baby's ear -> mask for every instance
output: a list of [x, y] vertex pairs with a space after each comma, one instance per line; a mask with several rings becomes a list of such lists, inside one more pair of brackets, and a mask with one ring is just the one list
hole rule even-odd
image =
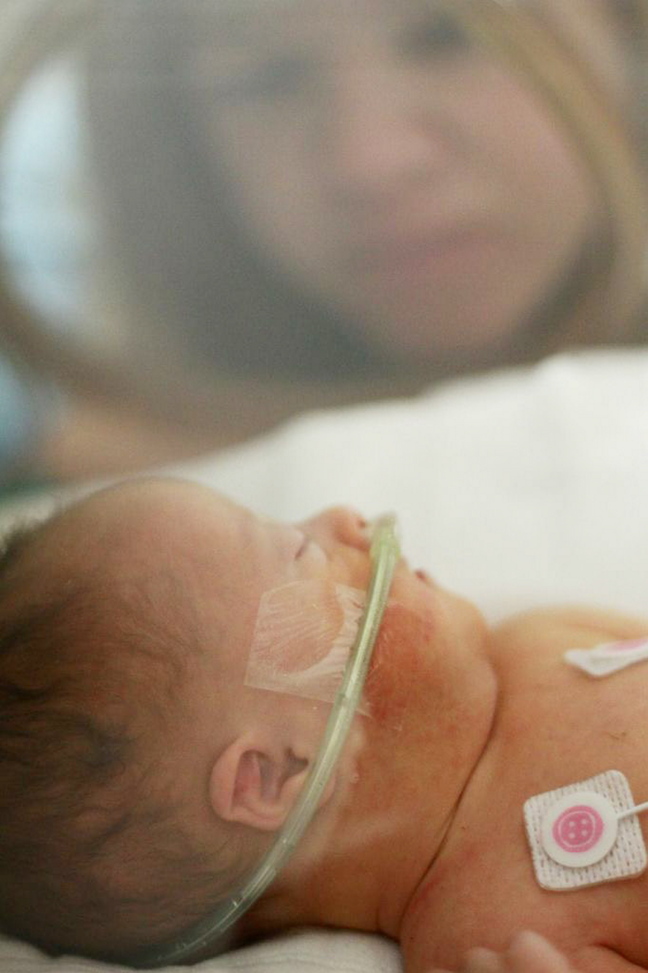
[[274, 831], [282, 826], [293, 806], [302, 787], [309, 768], [308, 760], [298, 757], [292, 750], [246, 734], [231, 744], [219, 755], [211, 771], [209, 789], [211, 805], [216, 814], [224, 820], [248, 825], [263, 831]]

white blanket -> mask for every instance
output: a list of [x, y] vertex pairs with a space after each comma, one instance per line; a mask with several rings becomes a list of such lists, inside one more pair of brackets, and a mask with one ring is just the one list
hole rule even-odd
[[402, 528], [403, 550], [412, 565], [425, 567], [438, 581], [474, 599], [491, 618], [538, 604], [572, 602], [597, 603], [648, 615], [648, 349], [591, 352], [554, 357], [535, 367], [451, 383], [416, 399], [307, 415], [264, 439], [185, 467], [182, 472], [211, 484], [261, 512], [287, 519], [304, 517], [331, 503], [352, 503], [369, 517], [385, 510], [397, 511]]
[[[281, 937], [273, 941], [246, 948], [222, 957], [207, 961], [194, 968], [199, 973], [401, 973], [402, 969], [398, 948], [395, 944], [381, 937], [355, 933], [306, 930]], [[75, 958], [63, 957], [57, 960], [47, 960], [37, 950], [12, 940], [0, 940], [0, 970], [4, 973], [133, 973], [127, 967], [113, 966]], [[187, 973], [189, 967], [168, 967], [178, 973]]]
[[[490, 618], [540, 603], [591, 602], [648, 616], [648, 350], [590, 352], [553, 358], [536, 367], [451, 383], [418, 399], [309, 415], [258, 441], [174, 470], [218, 487], [261, 512], [288, 519], [302, 518], [331, 503], [353, 503], [368, 517], [390, 508], [400, 515], [404, 552], [412, 564], [424, 566], [440, 581], [473, 598]], [[397, 948], [380, 938], [341, 933], [308, 931], [204, 963], [202, 973], [330, 973], [400, 973]], [[0, 941], [1, 973], [88, 973], [104, 966], [70, 959], [49, 961], [24, 945]]]

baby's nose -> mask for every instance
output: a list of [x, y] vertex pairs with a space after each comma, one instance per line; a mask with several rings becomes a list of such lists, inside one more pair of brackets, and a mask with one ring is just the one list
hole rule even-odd
[[370, 543], [370, 533], [368, 521], [354, 508], [346, 506], [337, 506], [326, 510], [320, 514], [306, 522], [303, 527], [307, 533], [326, 537], [341, 543], [363, 550], [368, 550]]

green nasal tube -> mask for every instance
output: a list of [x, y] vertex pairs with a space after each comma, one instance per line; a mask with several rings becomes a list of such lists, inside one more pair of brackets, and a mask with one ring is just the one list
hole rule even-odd
[[298, 800], [276, 840], [252, 875], [213, 913], [168, 943], [144, 948], [127, 958], [128, 963], [139, 968], [152, 968], [181, 962], [219, 940], [266, 890], [290, 856], [312, 818], [343, 747], [360, 700], [368, 668], [387, 602], [396, 565], [400, 556], [395, 516], [385, 515], [374, 521], [370, 552], [372, 568], [366, 604], [357, 639], [349, 658], [341, 687], [337, 693], [318, 754]]

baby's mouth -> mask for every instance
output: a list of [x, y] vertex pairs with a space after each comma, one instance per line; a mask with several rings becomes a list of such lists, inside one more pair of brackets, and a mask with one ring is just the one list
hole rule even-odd
[[434, 582], [432, 578], [424, 569], [418, 569], [413, 572], [417, 578], [430, 587], [435, 587]]

